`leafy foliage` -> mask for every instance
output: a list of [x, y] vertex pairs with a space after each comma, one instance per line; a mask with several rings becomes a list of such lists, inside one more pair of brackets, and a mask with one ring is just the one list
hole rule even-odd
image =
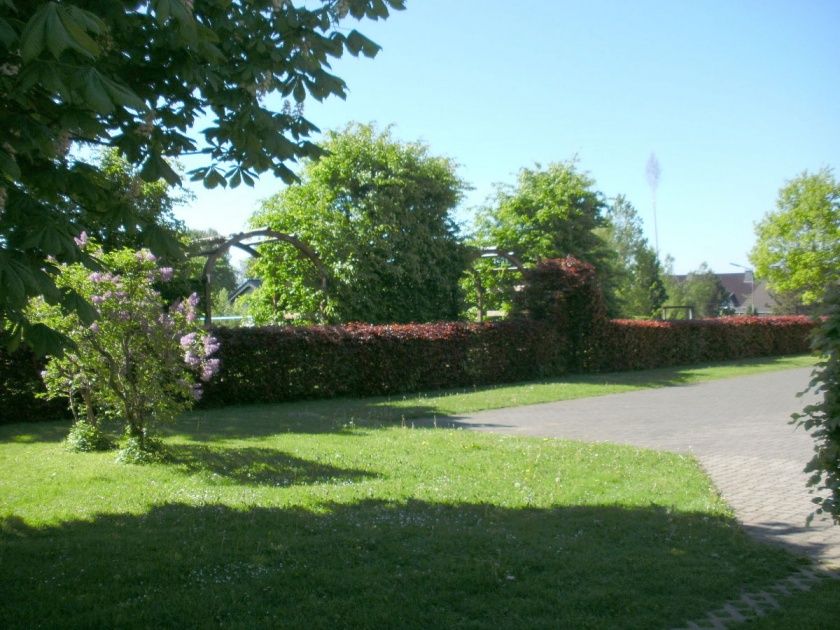
[[828, 513], [840, 524], [840, 284], [829, 287], [824, 306], [825, 315], [813, 334], [812, 349], [823, 357], [812, 375], [809, 390], [821, 399], [817, 402], [805, 407], [802, 414], [794, 414], [792, 423], [809, 430], [815, 441], [815, 454], [804, 470], [811, 473], [808, 484], [821, 494], [813, 500], [818, 506], [816, 514]]
[[524, 289], [514, 295], [514, 312], [537, 320], [550, 322], [562, 334], [566, 366], [571, 371], [580, 371], [590, 367], [591, 351], [606, 320], [606, 309], [595, 269], [592, 265], [571, 257], [560, 259], [541, 260], [535, 267], [526, 271]]
[[[23, 339], [42, 346], [44, 329], [28, 325], [24, 312], [28, 298], [42, 295], [48, 302], [71, 308], [53, 282], [58, 262], [93, 264], [74, 244], [73, 237], [94, 224], [105, 226], [111, 235], [137, 230], [143, 243], [158, 255], [175, 255], [178, 244], [139, 208], [119, 203], [106, 170], [89, 158], [91, 147], [115, 147], [145, 182], [179, 183], [179, 176], [167, 158], [196, 153], [207, 160], [190, 175], [208, 186], [252, 184], [256, 175], [268, 171], [288, 182], [296, 180], [287, 163], [322, 153], [307, 137], [317, 129], [301, 112], [305, 98], [345, 97], [345, 82], [329, 72], [330, 61], [346, 52], [374, 57], [379, 47], [355, 30], [338, 29], [344, 17], [379, 19], [404, 6], [403, 0], [317, 0], [313, 2], [214, 0], [155, 0], [127, 3], [112, 0], [67, 2], [4, 0], [0, 4], [0, 164], [0, 319], [12, 326], [11, 346]], [[272, 111], [267, 104], [270, 97], [288, 98], [281, 111]], [[187, 132], [199, 123], [204, 127], [198, 140]]]
[[101, 428], [84, 420], [79, 420], [72, 425], [65, 442], [69, 449], [78, 452], [86, 452], [105, 451], [113, 448], [114, 444], [101, 429]]
[[[697, 269], [682, 277], [669, 274], [665, 280], [665, 284], [668, 297], [667, 304], [673, 306], [692, 306], [695, 317], [716, 317], [721, 314], [722, 309], [728, 295], [717, 276], [704, 261]], [[680, 313], [677, 318], [685, 315]]]
[[[218, 348], [215, 340], [204, 332], [196, 321], [196, 296], [163, 312], [161, 296], [153, 287], [153, 282], [171, 280], [172, 268], [157, 268], [154, 256], [148, 251], [118, 250], [101, 256], [103, 264], [113, 271], [92, 273], [80, 264], [62, 266], [56, 280], [59, 288], [92, 303], [88, 311], [66, 313], [40, 300], [32, 305], [31, 319], [70, 338], [71, 346], [63, 355], [51, 357], [43, 374], [48, 396], [66, 398], [77, 421], [83, 421], [95, 431], [103, 420], [118, 420], [125, 423], [127, 435], [140, 450], [145, 449], [155, 423], [171, 421], [200, 395], [200, 386], [194, 383], [196, 375], [206, 382], [218, 369], [218, 359], [210, 357]], [[86, 439], [91, 432], [79, 426], [78, 434]]]
[[[807, 353], [808, 336], [814, 325], [808, 317], [740, 317], [686, 322], [620, 321], [605, 322], [593, 337], [575, 339], [570, 351], [566, 336], [553, 322], [517, 319], [485, 324], [451, 323], [380, 326], [360, 325], [301, 327], [219, 328], [212, 332], [219, 340], [222, 366], [218, 376], [207, 383], [201, 405], [218, 406], [352, 396], [365, 396], [522, 381], [560, 376], [571, 371], [603, 372], [642, 369], [752, 357]], [[575, 368], [575, 356], [586, 359]]]
[[602, 371], [615, 371], [648, 369], [670, 366], [767, 356], [776, 356], [807, 353], [809, 349], [809, 336], [815, 326], [810, 318], [802, 316], [772, 317], [746, 317], [740, 316], [686, 321], [658, 321], [612, 320], [603, 328], [593, 353], [597, 358], [597, 367]]
[[292, 186], [268, 200], [250, 222], [297, 236], [316, 250], [330, 274], [328, 295], [322, 293], [316, 268], [286, 243], [261, 246], [261, 257], [252, 264], [251, 273], [263, 281], [251, 303], [255, 320], [263, 322], [281, 322], [285, 313], [296, 313], [302, 321], [357, 321], [391, 323], [456, 319], [460, 306], [458, 282], [465, 265], [465, 252], [457, 237], [457, 227], [449, 215], [460, 200], [464, 186], [450, 160], [429, 155], [427, 147], [418, 143], [404, 144], [393, 139], [388, 131], [379, 132], [372, 126], [352, 125], [340, 132], [332, 132], [324, 146], [329, 154], [304, 166], [301, 185]]
[[806, 305], [818, 302], [832, 283], [837, 281], [840, 270], [840, 186], [830, 169], [825, 168], [814, 174], [805, 172], [787, 183], [779, 192], [776, 211], [768, 213], [756, 227], [757, 242], [750, 255], [758, 277], [767, 279], [770, 290], [779, 293], [796, 293]]
[[[501, 250], [514, 252], [528, 267], [542, 259], [559, 258], [570, 256], [591, 264], [602, 273], [609, 268], [609, 255], [597, 230], [605, 226], [606, 205], [602, 194], [595, 189], [595, 181], [587, 174], [579, 171], [576, 162], [572, 161], [550, 164], [547, 168], [521, 169], [515, 187], [498, 186], [492, 203], [479, 212], [473, 244], [480, 247], [496, 247]], [[487, 262], [476, 265], [483, 284], [495, 290], [487, 292], [498, 297], [488, 307], [507, 311], [510, 307], [513, 284], [518, 281], [517, 274], [497, 274], [491, 271], [492, 265]]]
[[641, 220], [635, 208], [624, 196], [619, 195], [608, 209], [607, 215], [607, 226], [601, 231], [609, 249], [614, 255], [611, 277], [613, 282], [617, 313], [620, 317], [650, 317], [657, 314], [667, 297], [660, 263], [655, 251], [649, 245], [643, 234]]

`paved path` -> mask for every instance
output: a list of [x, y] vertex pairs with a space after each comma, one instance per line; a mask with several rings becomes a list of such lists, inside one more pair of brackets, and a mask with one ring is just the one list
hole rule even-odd
[[813, 508], [802, 469], [812, 455], [813, 441], [807, 433], [788, 424], [791, 414], [802, 409], [813, 397], [796, 398], [796, 394], [808, 385], [810, 367], [708, 382], [702, 384], [646, 390], [600, 397], [488, 411], [448, 418], [436, 423], [476, 430], [619, 443], [693, 454], [708, 473], [747, 531], [760, 539], [783, 544], [797, 552], [807, 554], [825, 566], [840, 567], [840, 527], [833, 527], [826, 519], [816, 520], [806, 528], [806, 518]]

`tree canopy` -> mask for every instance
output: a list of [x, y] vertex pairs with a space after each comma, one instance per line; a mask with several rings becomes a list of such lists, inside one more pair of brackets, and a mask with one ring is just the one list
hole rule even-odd
[[606, 216], [607, 226], [602, 232], [609, 250], [614, 255], [612, 268], [614, 292], [619, 316], [625, 317], [648, 317], [658, 312], [667, 297], [664, 284], [661, 277], [661, 266], [655, 251], [649, 245], [643, 234], [641, 219], [633, 205], [623, 196], [619, 195], [608, 209]]
[[797, 294], [805, 304], [821, 301], [829, 285], [840, 279], [840, 186], [830, 169], [825, 168], [813, 174], [805, 172], [787, 183], [779, 192], [775, 211], [769, 213], [756, 226], [757, 241], [750, 255], [757, 276], [766, 279], [771, 291], [782, 294]]
[[[721, 309], [728, 295], [718, 277], [705, 261], [698, 268], [683, 277], [674, 275], [670, 273], [664, 279], [668, 297], [667, 304], [673, 306], [689, 306], [693, 308], [694, 315], [700, 317], [716, 317], [721, 314]], [[669, 259], [667, 264], [670, 272], [671, 259]]]
[[271, 244], [260, 247], [261, 257], [252, 262], [251, 273], [262, 279], [262, 285], [250, 304], [256, 321], [280, 321], [286, 313], [297, 313], [302, 321], [362, 321], [374, 323], [413, 322], [456, 319], [461, 303], [458, 282], [467, 261], [450, 212], [458, 205], [465, 187], [451, 160], [430, 155], [425, 144], [398, 142], [387, 130], [381, 132], [368, 125], [351, 125], [342, 131], [330, 133], [324, 147], [328, 154], [303, 166], [300, 184], [291, 186], [265, 202], [250, 223], [297, 236], [316, 250], [330, 275], [329, 289], [326, 296], [320, 291], [316, 269], [286, 244]]
[[[540, 260], [571, 256], [593, 265], [603, 277], [610, 266], [610, 255], [598, 230], [606, 225], [605, 215], [606, 205], [603, 195], [595, 188], [595, 181], [586, 173], [579, 170], [575, 160], [551, 164], [544, 168], [538, 165], [533, 169], [523, 168], [518, 175], [516, 186], [497, 186], [495, 197], [477, 216], [475, 234], [471, 243], [478, 247], [494, 247], [504, 251], [512, 251], [525, 264], [531, 266]], [[486, 302], [489, 308], [507, 310], [510, 306], [510, 288], [522, 279], [491, 260], [477, 262], [475, 269], [487, 291]]]
[[[115, 147], [147, 182], [179, 183], [179, 176], [166, 158], [189, 154], [204, 156], [204, 164], [189, 174], [207, 186], [250, 184], [259, 173], [270, 172], [290, 183], [296, 178], [288, 163], [320, 155], [320, 150], [307, 139], [317, 129], [302, 113], [304, 99], [346, 95], [344, 81], [329, 72], [331, 60], [346, 52], [374, 57], [379, 47], [354, 29], [338, 28], [343, 17], [385, 19], [391, 9], [403, 9], [404, 0], [253, 0], [160, 0], [121, 2], [115, 0], [64, 2], [0, 0], [0, 197], [0, 318], [14, 328], [13, 340], [37, 331], [27, 326], [23, 311], [27, 299], [37, 294], [70, 307], [78, 296], [55, 289], [56, 261], [94, 263], [75, 246], [74, 239], [83, 229], [74, 210], [82, 208], [90, 219], [110, 223], [116, 216], [104, 171], [89, 158], [89, 147]], [[138, 214], [118, 217], [117, 222], [139, 225], [144, 243], [159, 255], [178, 250], [178, 244]], [[190, 132], [198, 124], [204, 126], [200, 134]]]

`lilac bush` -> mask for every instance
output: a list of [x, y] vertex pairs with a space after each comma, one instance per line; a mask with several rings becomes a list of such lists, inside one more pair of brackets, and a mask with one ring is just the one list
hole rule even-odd
[[[157, 442], [152, 437], [153, 426], [169, 421], [190, 407], [202, 395], [201, 383], [209, 380], [219, 369], [219, 360], [213, 357], [218, 349], [218, 342], [200, 326], [197, 315], [198, 295], [193, 295], [166, 308], [155, 284], [169, 282], [173, 274], [171, 267], [158, 268], [156, 258], [148, 251], [120, 250], [99, 255], [104, 270], [92, 272], [79, 264], [62, 266], [55, 283], [62, 289], [75, 291], [92, 305], [96, 315], [84, 322], [77, 313], [68, 314], [42, 302], [32, 305], [34, 316], [69, 338], [74, 344], [61, 357], [51, 357], [43, 374], [49, 397], [68, 397], [75, 420], [97, 431], [104, 419], [125, 423], [127, 442], [123, 452], [131, 454], [125, 459], [137, 461], [156, 449]], [[91, 247], [83, 236], [76, 240], [80, 247]]]

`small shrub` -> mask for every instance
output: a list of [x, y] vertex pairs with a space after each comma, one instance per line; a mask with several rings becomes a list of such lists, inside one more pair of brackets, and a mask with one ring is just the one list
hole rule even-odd
[[72, 425], [65, 442], [68, 449], [79, 452], [88, 452], [105, 451], [113, 449], [115, 445], [113, 441], [97, 427], [83, 420], [79, 420]]
[[158, 463], [166, 460], [166, 454], [165, 447], [162, 440], [147, 434], [142, 439], [136, 435], [127, 432], [125, 439], [117, 455], [116, 460], [118, 463], [135, 465], [142, 465]]

